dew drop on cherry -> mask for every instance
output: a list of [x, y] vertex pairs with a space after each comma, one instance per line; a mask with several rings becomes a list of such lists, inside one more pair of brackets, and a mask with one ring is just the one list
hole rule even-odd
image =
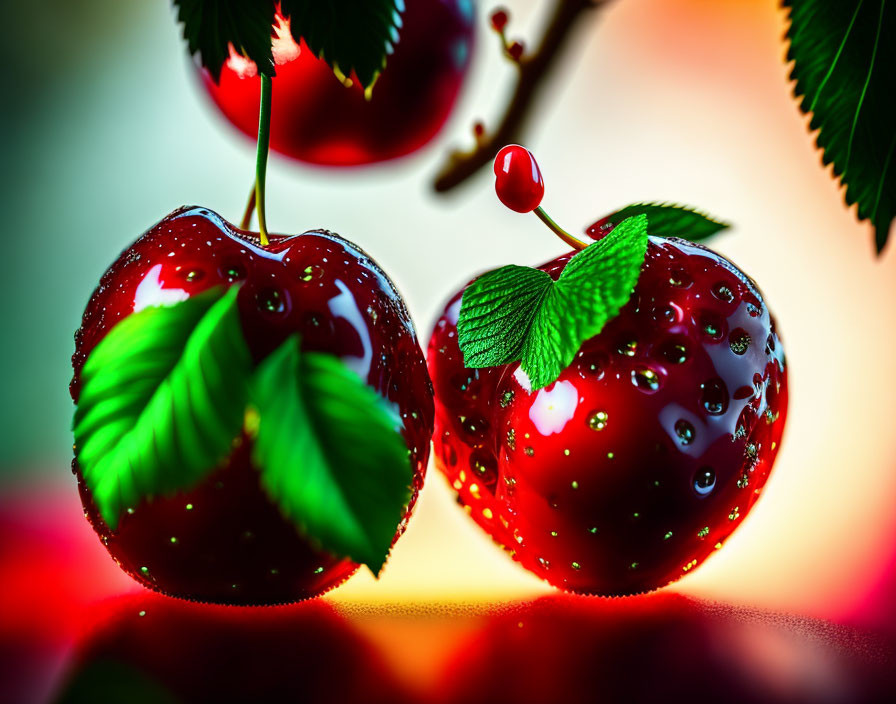
[[661, 349], [661, 353], [666, 360], [673, 364], [682, 364], [688, 360], [688, 351], [687, 347], [682, 341], [674, 340], [670, 340], [663, 344]]
[[590, 429], [596, 431], [601, 431], [606, 428], [608, 420], [608, 414], [604, 411], [597, 411], [589, 415], [587, 423]]
[[699, 495], [704, 496], [708, 494], [714, 489], [716, 482], [716, 475], [714, 470], [710, 467], [700, 467], [694, 475], [693, 485], [695, 490]]
[[230, 283], [244, 279], [246, 276], [246, 270], [240, 265], [230, 265], [222, 268], [220, 272], [223, 279]]
[[708, 413], [715, 415], [722, 415], [726, 410], [728, 405], [729, 397], [727, 388], [722, 380], [718, 378], [713, 378], [701, 384], [701, 400], [704, 407]]
[[635, 386], [643, 391], [649, 392], [653, 392], [659, 389], [660, 385], [660, 378], [658, 374], [649, 368], [644, 367], [635, 369], [631, 373], [632, 382]]
[[730, 348], [736, 355], [744, 355], [747, 351], [752, 341], [748, 333], [744, 329], [738, 328], [731, 332], [729, 343]]
[[263, 289], [256, 294], [256, 300], [260, 310], [271, 313], [281, 313], [285, 311], [286, 307], [283, 295], [276, 289]]
[[694, 439], [696, 434], [693, 425], [686, 420], [681, 419], [676, 422], [674, 427], [676, 435], [681, 443], [684, 445], [689, 445]]
[[735, 300], [735, 296], [730, 287], [724, 283], [720, 282], [713, 286], [711, 290], [714, 297], [727, 303], [731, 303]]

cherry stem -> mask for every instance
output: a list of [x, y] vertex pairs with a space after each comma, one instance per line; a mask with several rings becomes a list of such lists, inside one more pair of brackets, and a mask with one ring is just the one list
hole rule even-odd
[[[540, 43], [534, 51], [526, 51], [517, 63], [516, 82], [512, 96], [498, 127], [489, 134], [484, 134], [471, 152], [455, 151], [451, 153], [436, 177], [433, 186], [436, 192], [443, 193], [455, 188], [492, 162], [500, 149], [507, 144], [524, 143], [523, 134], [528, 119], [550, 72], [555, 65], [573, 30], [592, 8], [605, 4], [610, 0], [554, 0], [552, 13]], [[506, 46], [506, 37], [501, 40]]]
[[255, 210], [256, 200], [256, 190], [254, 182], [251, 190], [246, 207], [240, 225], [240, 229], [245, 230], [249, 229], [251, 222], [251, 217]]
[[532, 211], [538, 216], [540, 220], [562, 240], [568, 245], [577, 250], [583, 250], [589, 245], [573, 236], [557, 224], [544, 210], [540, 205]]
[[259, 238], [262, 246], [267, 246], [269, 242], [266, 223], [265, 210], [265, 180], [269, 146], [271, 111], [272, 80], [270, 76], [261, 73], [261, 80], [258, 135], [257, 142], [256, 167], [256, 176], [254, 192], [254, 199], [257, 212], [259, 228]]

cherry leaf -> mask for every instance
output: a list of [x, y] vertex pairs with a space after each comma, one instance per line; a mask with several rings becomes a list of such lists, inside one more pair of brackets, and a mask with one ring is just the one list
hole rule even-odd
[[236, 287], [223, 294], [219, 288], [170, 306], [149, 308], [129, 316], [112, 328], [90, 354], [81, 373], [82, 388], [73, 420], [76, 460], [100, 514], [109, 527], [115, 531], [123, 511], [149, 498], [191, 488], [228, 456], [242, 428], [252, 361], [242, 334], [236, 302]]
[[783, 4], [789, 9], [788, 60], [793, 61], [791, 79], [795, 81], [795, 95], [801, 98], [800, 109], [811, 116], [810, 130], [818, 130], [816, 144], [822, 149], [824, 165], [833, 164], [833, 173], [845, 187], [846, 205], [857, 204], [859, 219], [868, 219], [875, 230], [875, 246], [880, 253], [886, 243], [896, 210], [896, 62], [896, 6], [886, 6], [886, 0], [785, 0]]
[[385, 66], [387, 58], [393, 51], [399, 37], [398, 32], [401, 26], [401, 13], [404, 8], [403, 0], [312, 0], [280, 0], [281, 13], [290, 20], [291, 32], [298, 43], [302, 38], [310, 49], [329, 64], [340, 78], [344, 78], [354, 74], [365, 89], [370, 90]]
[[502, 365], [519, 360], [533, 391], [553, 383], [572, 361], [584, 341], [598, 334], [628, 301], [639, 277], [647, 246], [647, 216], [642, 214], [624, 220], [602, 239], [590, 245], [571, 258], [555, 282], [544, 272], [514, 265], [503, 267], [479, 277], [467, 287], [463, 293], [458, 321], [458, 341], [466, 366], [475, 368]]
[[670, 203], [644, 202], [627, 206], [598, 221], [588, 229], [587, 235], [596, 238], [602, 235], [602, 231], [618, 224], [627, 218], [637, 215], [647, 215], [650, 223], [649, 230], [650, 235], [665, 237], [676, 237], [692, 241], [702, 241], [729, 227], [729, 223], [721, 221], [694, 208]]
[[275, 8], [274, 0], [174, 0], [178, 19], [183, 25], [184, 36], [191, 54], [199, 54], [201, 62], [217, 83], [224, 63], [230, 55], [231, 45], [237, 54], [243, 55], [255, 63], [260, 73], [271, 76], [275, 74], [272, 51], [272, 37]]
[[376, 575], [381, 571], [411, 493], [413, 475], [407, 447], [399, 431], [401, 420], [391, 406], [338, 358], [324, 353], [301, 353], [298, 337], [292, 336], [260, 364], [254, 379], [252, 397], [260, 418], [252, 458], [261, 471], [261, 484], [273, 500], [302, 533], [330, 552], [368, 565]]

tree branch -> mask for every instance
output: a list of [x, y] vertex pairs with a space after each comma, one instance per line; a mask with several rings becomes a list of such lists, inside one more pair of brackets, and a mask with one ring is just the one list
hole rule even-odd
[[502, 147], [508, 144], [519, 142], [535, 102], [569, 35], [579, 20], [586, 16], [587, 12], [605, 3], [609, 0], [554, 0], [554, 9], [540, 44], [534, 52], [523, 55], [516, 62], [518, 68], [516, 85], [506, 111], [497, 129], [489, 133], [477, 134], [477, 144], [471, 152], [453, 151], [436, 177], [433, 186], [436, 192], [443, 193], [455, 188], [491, 162]]

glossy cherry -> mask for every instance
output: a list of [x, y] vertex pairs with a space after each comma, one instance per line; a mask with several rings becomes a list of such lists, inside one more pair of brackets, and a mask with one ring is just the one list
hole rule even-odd
[[[428, 363], [436, 395], [434, 459], [475, 521], [524, 566], [552, 584], [576, 592], [617, 595], [648, 591], [678, 579], [719, 548], [758, 499], [779, 448], [787, 410], [787, 375], [783, 350], [771, 313], [755, 283], [728, 260], [705, 247], [677, 238], [650, 237], [640, 277], [629, 301], [598, 335], [583, 342], [574, 360], [551, 385], [533, 392], [519, 363], [483, 369], [465, 368], [456, 331], [463, 291], [451, 298], [428, 343]], [[571, 252], [539, 267], [556, 280], [576, 252]], [[579, 248], [586, 246], [539, 211], [539, 216], [567, 242]], [[612, 225], [601, 219], [586, 233], [596, 240], [610, 232]]]
[[498, 197], [505, 206], [519, 213], [531, 212], [539, 206], [544, 195], [544, 182], [536, 160], [530, 151], [519, 145], [509, 145], [502, 148], [497, 154], [494, 162], [495, 188]]
[[[412, 497], [395, 539], [402, 533], [423, 482], [433, 421], [431, 385], [410, 317], [397, 290], [376, 263], [354, 244], [328, 231], [314, 231], [294, 236], [270, 235], [270, 244], [262, 248], [257, 234], [237, 229], [206, 208], [184, 207], [171, 213], [126, 249], [102, 277], [84, 313], [73, 359], [72, 399], [79, 400], [81, 369], [91, 351], [117, 322], [144, 307], [180, 301], [215, 286], [241, 284], [238, 302], [244, 335], [255, 361], [261, 360], [292, 334], [300, 332], [303, 349], [335, 354], [399, 409], [414, 471]], [[315, 596], [343, 582], [358, 568], [351, 560], [319, 551], [284, 518], [260, 487], [257, 471], [250, 462], [251, 440], [245, 437], [237, 443], [228, 463], [193, 489], [141, 503], [122, 517], [118, 529], [111, 532], [99, 516], [75, 460], [73, 464], [86, 514], [108, 550], [125, 571], [150, 589], [189, 599], [222, 603], [263, 604], [290, 602]]]
[[[280, 16], [273, 47], [277, 74], [273, 81], [273, 100], [270, 145], [273, 150], [303, 162], [328, 166], [351, 166], [377, 162], [407, 155], [423, 147], [440, 131], [454, 106], [470, 64], [474, 35], [474, 9], [470, 0], [408, 0], [403, 16], [399, 40], [368, 101], [363, 90], [358, 83], [347, 89], [334, 77], [332, 69], [303, 44], [298, 47]], [[217, 85], [203, 69], [203, 81], [214, 102], [234, 125], [254, 140], [258, 127], [259, 81], [254, 64], [232, 54], [224, 67]]]

